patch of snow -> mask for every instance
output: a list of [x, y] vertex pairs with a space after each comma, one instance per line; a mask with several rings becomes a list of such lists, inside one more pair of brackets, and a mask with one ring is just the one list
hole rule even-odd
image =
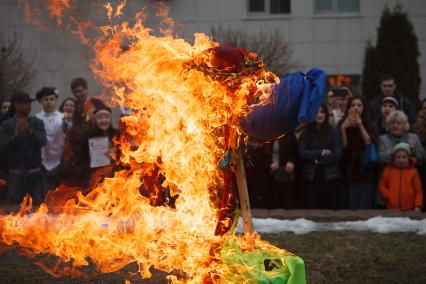
[[[419, 220], [415, 220], [405, 217], [382, 217], [378, 216], [367, 220], [359, 221], [332, 222], [326, 223], [315, 222], [301, 218], [293, 220], [283, 220], [268, 218], [264, 219], [258, 218], [253, 218], [253, 225], [256, 232], [263, 233], [292, 232], [296, 234], [303, 234], [320, 231], [370, 231], [378, 233], [405, 232], [412, 232], [422, 235], [426, 235], [426, 219]], [[242, 220], [240, 217], [237, 228], [237, 233], [243, 233]]]

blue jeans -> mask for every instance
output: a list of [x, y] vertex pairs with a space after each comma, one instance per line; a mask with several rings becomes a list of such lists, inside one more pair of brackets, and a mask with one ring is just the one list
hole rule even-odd
[[41, 171], [40, 172], [24, 175], [19, 175], [9, 174], [8, 179], [8, 196], [10, 204], [20, 204], [27, 193], [32, 197], [33, 203], [34, 205], [38, 205], [42, 202], [43, 198], [44, 177]]

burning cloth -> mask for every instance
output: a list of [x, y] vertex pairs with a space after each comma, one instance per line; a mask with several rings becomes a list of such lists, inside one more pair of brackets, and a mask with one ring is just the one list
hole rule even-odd
[[[0, 242], [30, 257], [38, 255], [54, 256], [59, 262], [51, 267], [40, 261], [36, 263], [54, 276], [71, 275], [82, 276], [85, 268], [92, 262], [101, 273], [116, 272], [130, 263], [137, 263], [140, 278], [151, 278], [151, 267], [169, 273], [168, 280], [174, 283], [305, 283], [303, 260], [262, 240], [257, 234], [235, 235], [235, 221], [239, 213], [235, 181], [239, 147], [245, 143], [247, 134], [261, 141], [269, 141], [313, 120], [325, 91], [325, 73], [316, 67], [306, 74], [298, 73], [279, 78], [267, 70], [258, 56], [243, 49], [220, 45], [204, 34], [196, 33], [193, 45], [173, 35], [174, 21], [168, 17], [162, 4], [157, 15], [161, 18], [160, 35], [156, 36], [143, 23], [148, 17], [144, 10], [136, 15], [134, 24], [122, 21], [125, 0], [114, 7], [109, 3], [104, 6], [111, 24], [98, 26], [89, 20], [70, 15], [80, 1], [50, 0], [22, 1], [26, 16], [30, 18], [39, 15], [45, 9], [58, 25], [62, 25], [79, 36], [83, 44], [88, 46], [94, 55], [89, 67], [113, 102], [133, 111], [121, 119], [120, 150], [120, 170], [93, 186], [87, 194], [72, 189], [58, 188], [67, 196], [55, 204], [55, 194], [37, 209], [32, 208], [30, 199], [25, 199], [18, 214], [0, 215]], [[35, 23], [42, 25], [40, 17]]]

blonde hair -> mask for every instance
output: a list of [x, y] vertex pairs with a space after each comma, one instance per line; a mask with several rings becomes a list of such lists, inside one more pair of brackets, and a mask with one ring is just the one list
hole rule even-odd
[[394, 110], [396, 111], [391, 112], [386, 119], [386, 130], [389, 130], [390, 124], [391, 124], [396, 121], [401, 121], [404, 125], [404, 130], [407, 131], [411, 128], [410, 127], [407, 116], [406, 115], [404, 112], [398, 110]]

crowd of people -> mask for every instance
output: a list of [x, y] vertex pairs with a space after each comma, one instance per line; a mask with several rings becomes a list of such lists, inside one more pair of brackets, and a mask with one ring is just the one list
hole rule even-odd
[[[44, 87], [36, 93], [36, 99], [24, 92], [16, 92], [9, 100], [2, 103], [2, 111], [0, 119], [0, 143], [2, 192], [7, 201], [12, 204], [20, 204], [26, 194], [30, 194], [33, 204], [37, 205], [41, 203], [49, 191], [61, 185], [78, 188], [83, 191], [90, 189], [93, 184], [101, 179], [112, 175], [116, 160], [113, 140], [119, 136], [119, 132], [112, 126], [112, 111], [102, 100], [89, 97], [87, 81], [83, 78], [75, 78], [70, 85], [73, 96], [65, 99], [58, 108], [58, 90], [53, 87]], [[32, 103], [35, 99], [41, 104], [42, 110], [34, 116], [31, 115]]]
[[380, 87], [382, 92], [368, 104], [362, 96], [354, 96], [349, 88], [345, 87], [330, 89], [314, 121], [297, 133], [290, 133], [276, 141], [267, 144], [250, 141], [247, 146], [246, 171], [251, 206], [255, 208], [314, 209], [352, 209], [350, 210], [384, 208], [402, 211], [412, 210], [421, 211], [424, 207], [424, 195], [426, 184], [426, 172], [424, 167], [426, 136], [426, 99], [422, 101], [422, 107], [417, 114], [414, 104], [407, 98], [397, 92], [396, 80], [391, 76], [383, 76]]
[[[410, 210], [421, 211], [424, 207], [424, 189], [426, 185], [426, 171], [424, 167], [426, 135], [426, 99], [422, 103], [422, 107], [417, 114], [414, 105], [409, 99], [398, 93], [395, 78], [386, 75], [381, 82], [381, 93], [369, 104], [360, 96], [354, 96], [348, 87], [331, 89], [322, 104], [314, 122], [271, 143], [265, 143], [249, 140], [245, 158], [247, 180], [251, 206], [255, 208], [314, 209], [363, 209], [386, 208], [403, 211]], [[83, 78], [75, 78], [70, 85], [73, 97], [68, 97], [58, 106], [58, 90], [53, 87], [43, 87], [36, 95], [36, 99], [23, 92], [15, 93], [10, 99], [2, 102], [0, 121], [0, 174], [2, 193], [7, 192], [7, 201], [13, 204], [20, 204], [27, 193], [31, 195], [34, 204], [40, 204], [48, 192], [62, 185], [71, 188], [77, 188], [85, 193], [106, 177], [112, 176], [117, 166], [117, 159], [120, 154], [119, 144], [113, 142], [120, 137], [120, 132], [112, 126], [112, 110], [100, 99], [89, 97], [87, 81]], [[41, 104], [42, 111], [31, 117], [31, 103], [36, 100]]]

